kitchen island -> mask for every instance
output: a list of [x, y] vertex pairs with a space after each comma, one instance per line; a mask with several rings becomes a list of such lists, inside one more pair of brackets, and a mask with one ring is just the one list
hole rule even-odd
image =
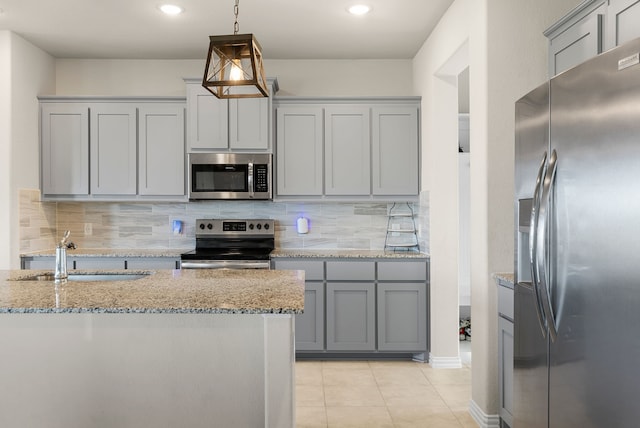
[[[294, 423], [294, 316], [303, 311], [304, 271], [287, 271], [161, 270], [142, 272], [142, 279], [91, 281], [78, 277], [63, 284], [35, 280], [40, 271], [0, 271], [0, 338], [3, 348], [0, 358], [0, 426], [17, 427], [192, 427], [231, 426], [254, 427], [292, 427]], [[113, 271], [114, 274], [131, 274], [131, 271]]]

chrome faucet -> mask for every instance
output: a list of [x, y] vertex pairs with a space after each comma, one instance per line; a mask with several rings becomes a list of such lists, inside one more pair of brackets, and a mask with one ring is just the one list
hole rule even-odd
[[76, 247], [73, 242], [66, 243], [70, 235], [70, 231], [68, 230], [64, 233], [63, 237], [56, 247], [55, 256], [56, 256], [55, 267], [54, 280], [58, 282], [68, 279], [67, 266], [67, 260], [66, 249], [71, 248], [75, 249]]

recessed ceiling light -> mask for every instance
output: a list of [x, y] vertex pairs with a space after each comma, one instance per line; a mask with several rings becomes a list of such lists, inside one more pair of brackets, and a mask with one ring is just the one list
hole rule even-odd
[[348, 8], [348, 10], [351, 14], [358, 15], [363, 15], [368, 13], [371, 11], [371, 7], [363, 4], [358, 4], [352, 6]]
[[169, 4], [165, 4], [158, 7], [164, 13], [168, 15], [177, 15], [183, 12], [185, 10], [181, 7], [176, 5]]

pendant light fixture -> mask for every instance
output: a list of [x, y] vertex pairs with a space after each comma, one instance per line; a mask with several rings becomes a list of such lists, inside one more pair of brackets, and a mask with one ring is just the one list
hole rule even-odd
[[261, 46], [252, 34], [238, 34], [239, 28], [238, 20], [239, 0], [235, 0], [234, 12], [235, 18], [234, 35], [218, 36], [209, 36], [210, 42], [202, 85], [214, 95], [219, 98], [244, 98], [269, 97], [263, 65]]

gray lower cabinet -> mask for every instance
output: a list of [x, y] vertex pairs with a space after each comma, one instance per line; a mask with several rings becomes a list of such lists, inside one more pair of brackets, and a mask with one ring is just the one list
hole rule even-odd
[[325, 295], [324, 272], [324, 262], [311, 260], [276, 260], [273, 264], [273, 269], [286, 270], [301, 270], [305, 271], [305, 284], [304, 313], [295, 316], [295, 345], [296, 351], [322, 351], [325, 347]]
[[513, 426], [513, 391], [514, 369], [514, 324], [513, 320], [514, 308], [514, 290], [498, 284], [498, 358], [500, 402], [500, 417], [502, 422], [502, 426]]
[[377, 312], [378, 316], [377, 327], [378, 351], [410, 351], [423, 352], [427, 347], [427, 293], [426, 283], [377, 283]]
[[[124, 269], [141, 270], [164, 269], [178, 269], [180, 265], [180, 257], [93, 257], [80, 257], [67, 254], [67, 269], [72, 270], [120, 270]], [[53, 271], [55, 267], [55, 257], [51, 256], [41, 256], [35, 257], [29, 256], [25, 256], [21, 258], [21, 268], [35, 270], [49, 270]]]
[[327, 318], [327, 343], [326, 350], [331, 351], [374, 351], [376, 347], [375, 338], [376, 327], [375, 322], [375, 283], [348, 283], [334, 282], [327, 282], [327, 300], [326, 304]]
[[332, 258], [326, 260], [302, 257], [293, 259], [276, 258], [273, 262], [273, 269], [305, 270], [305, 306], [304, 313], [296, 316], [296, 351], [311, 353], [423, 353], [428, 350], [428, 330], [429, 326], [428, 311], [428, 260], [378, 260], [351, 258]]

